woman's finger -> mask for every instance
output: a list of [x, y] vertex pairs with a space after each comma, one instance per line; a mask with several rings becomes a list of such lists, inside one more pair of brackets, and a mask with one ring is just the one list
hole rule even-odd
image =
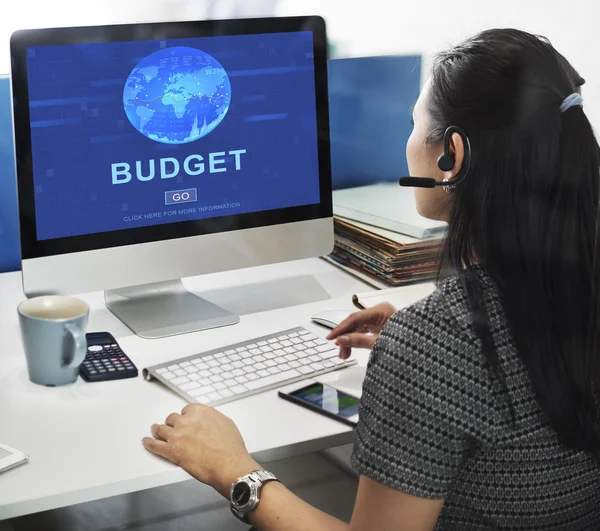
[[359, 333], [350, 333], [337, 338], [336, 342], [340, 347], [351, 348], [363, 348], [368, 349], [372, 348], [376, 340], [376, 336]]
[[154, 439], [148, 437], [144, 437], [142, 441], [144, 447], [149, 451], [154, 454], [169, 460], [172, 461], [170, 457], [169, 446], [166, 442]]
[[165, 425], [156, 424], [152, 426], [151, 431], [155, 438], [162, 441], [168, 441], [169, 437], [173, 430], [173, 428], [169, 426]]
[[171, 413], [167, 418], [165, 422], [166, 425], [171, 427], [175, 427], [176, 422], [181, 418], [181, 415], [177, 413]]
[[337, 327], [332, 330], [326, 338], [327, 340], [331, 340], [335, 339], [341, 335], [352, 332], [365, 327], [372, 317], [370, 310], [363, 310], [352, 314], [338, 325]]

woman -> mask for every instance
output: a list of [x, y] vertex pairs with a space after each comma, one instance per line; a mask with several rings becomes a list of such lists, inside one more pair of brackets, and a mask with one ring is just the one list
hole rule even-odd
[[[421, 215], [449, 222], [444, 261], [454, 271], [431, 296], [398, 313], [387, 304], [355, 314], [331, 333], [346, 358], [354, 347], [373, 347], [364, 385], [352, 464], [361, 475], [353, 517], [349, 525], [312, 508], [275, 482], [266, 483], [258, 507], [248, 517], [260, 530], [429, 530], [542, 529], [591, 530], [600, 526], [600, 439], [598, 389], [600, 382], [599, 330], [600, 266], [598, 262], [599, 148], [583, 110], [578, 88], [584, 83], [567, 61], [544, 39], [516, 30], [488, 30], [438, 57], [431, 76], [414, 109], [414, 130], [406, 148], [410, 174], [448, 181], [446, 188], [417, 189], [416, 198]], [[152, 427], [156, 438], [143, 441], [147, 449], [179, 464], [199, 480], [218, 489], [225, 497], [235, 479], [261, 467], [251, 459], [234, 424], [215, 410], [201, 406], [187, 406], [182, 415], [172, 414], [163, 425]], [[451, 170], [440, 170], [438, 160], [444, 151], [443, 138], [449, 129], [448, 149]], [[456, 125], [465, 133], [451, 132]]]

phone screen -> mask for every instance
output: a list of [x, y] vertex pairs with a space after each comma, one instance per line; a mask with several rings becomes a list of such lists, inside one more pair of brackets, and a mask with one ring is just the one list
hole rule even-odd
[[329, 412], [342, 417], [354, 420], [358, 418], [359, 399], [342, 392], [331, 386], [319, 383], [316, 383], [309, 386], [290, 393], [290, 395], [298, 399], [314, 405]]

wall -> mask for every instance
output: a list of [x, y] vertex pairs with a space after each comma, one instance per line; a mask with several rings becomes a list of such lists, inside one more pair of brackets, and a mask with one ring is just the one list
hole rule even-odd
[[[485, 28], [511, 26], [546, 35], [573, 64], [587, 81], [584, 91], [586, 111], [595, 125], [600, 128], [600, 67], [597, 61], [596, 29], [600, 10], [600, 4], [594, 0], [466, 0], [421, 0], [410, 2], [403, 0], [144, 0], [103, 0], [99, 2], [82, 2], [78, 0], [22, 0], [12, 4], [11, 12], [0, 18], [0, 41], [7, 44], [11, 32], [15, 29], [46, 26], [96, 24], [201, 18], [211, 15], [217, 18], [238, 15], [242, 16], [278, 14], [285, 15], [316, 13], [326, 17], [330, 37], [338, 47], [338, 55], [353, 56], [404, 53], [423, 53], [428, 56]], [[8, 45], [0, 47], [0, 73], [9, 71]]]
[[[575, 67], [587, 81], [583, 90], [586, 112], [596, 128], [600, 128], [600, 66], [598, 59], [597, 31], [600, 14], [600, 4], [594, 0], [491, 0], [414, 0], [281, 0], [277, 9], [279, 15], [317, 13], [327, 18], [329, 36], [340, 48], [339, 53], [345, 56], [375, 55], [398, 53], [421, 53], [430, 56], [484, 29], [495, 27], [513, 27], [544, 35], [550, 39], [554, 45]], [[429, 63], [425, 61], [425, 74]]]

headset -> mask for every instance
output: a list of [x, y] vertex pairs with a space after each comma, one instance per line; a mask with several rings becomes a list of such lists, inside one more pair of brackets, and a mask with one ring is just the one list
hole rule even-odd
[[446, 172], [451, 171], [455, 165], [455, 161], [453, 156], [450, 152], [450, 143], [452, 135], [456, 133], [460, 135], [463, 141], [464, 147], [464, 154], [462, 167], [456, 176], [452, 180], [446, 179], [442, 181], [438, 181], [432, 178], [416, 177], [400, 177], [399, 182], [400, 186], [410, 187], [433, 188], [437, 186], [444, 186], [448, 191], [467, 178], [471, 165], [471, 148], [469, 139], [465, 132], [458, 126], [451, 126], [446, 129], [444, 136], [444, 150], [437, 163], [440, 170]]

